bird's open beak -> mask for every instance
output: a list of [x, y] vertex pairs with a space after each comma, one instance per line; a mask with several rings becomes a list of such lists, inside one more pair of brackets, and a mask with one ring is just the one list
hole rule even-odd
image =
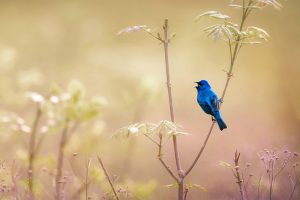
[[198, 82], [193, 82], [197, 84], [197, 85], [192, 86], [195, 88], [199, 87], [198, 86]]

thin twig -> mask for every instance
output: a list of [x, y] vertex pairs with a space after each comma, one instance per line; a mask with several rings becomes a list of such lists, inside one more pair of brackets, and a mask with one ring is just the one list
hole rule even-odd
[[64, 153], [63, 151], [65, 146], [67, 142], [67, 136], [69, 128], [69, 123], [68, 125], [67, 121], [62, 130], [60, 142], [59, 147], [58, 155], [57, 160], [57, 164], [55, 180], [56, 195], [56, 199], [59, 200], [61, 199], [61, 180], [62, 172], [64, 161]]
[[160, 145], [160, 144], [148, 135], [147, 134], [143, 134], [147, 139], [148, 137], [148, 139], [159, 147]]
[[299, 183], [300, 176], [300, 172], [297, 177], [296, 175], [296, 180], [293, 187], [290, 195], [289, 196], [289, 200], [292, 200], [294, 193], [296, 188]]
[[269, 200], [272, 200], [273, 184], [274, 180], [274, 167], [275, 163], [274, 163], [275, 161], [271, 159], [270, 165], [271, 165], [270, 181], [269, 194]]
[[205, 148], [211, 134], [214, 126], [215, 124], [215, 122], [213, 122], [208, 133], [208, 135], [207, 135], [205, 140], [199, 152], [193, 162], [184, 175], [185, 176], [187, 176], [189, 174], [196, 164], [198, 160], [202, 154]]
[[242, 200], [246, 200], [247, 199], [245, 194], [244, 187], [244, 182], [241, 177], [239, 168], [239, 164], [240, 152], [239, 154], [236, 150], [234, 157], [235, 171], [235, 178], [236, 176], [238, 186], [239, 186], [241, 197]]
[[258, 200], [260, 200], [260, 189], [262, 176], [260, 176], [258, 184]]
[[156, 36], [150, 32], [145, 30], [146, 29], [141, 29], [143, 30], [152, 37], [158, 40], [163, 43], [164, 42], [161, 38]]
[[159, 160], [168, 172], [174, 179], [179, 185], [179, 183], [180, 181], [172, 170], [164, 160], [163, 161], [162, 154], [162, 136], [158, 137], [160, 138], [159, 144], [158, 157]]
[[114, 196], [117, 200], [119, 200], [119, 198], [112, 182], [103, 163], [99, 155], [97, 157], [102, 169], [103, 170], [106, 177], [108, 181], [113, 192]]
[[70, 199], [74, 200], [75, 199], [79, 199], [81, 193], [86, 190], [86, 185], [89, 185], [92, 183], [92, 180], [88, 180], [87, 184], [86, 183], [81, 185], [80, 188], [77, 189], [71, 197]]
[[187, 196], [189, 189], [187, 188], [185, 188], [184, 196], [184, 200], [187, 200]]
[[[168, 55], [168, 46], [169, 42], [168, 33], [168, 19], [165, 19], [163, 28], [164, 32], [164, 37], [163, 41], [164, 47], [165, 63], [166, 73], [167, 84], [166, 82], [167, 87], [169, 103], [170, 117], [172, 122], [174, 122], [175, 121], [173, 105], [172, 98], [172, 94], [170, 76], [169, 64]], [[180, 157], [178, 151], [177, 137], [174, 134], [173, 136], [173, 145], [175, 157], [176, 166], [177, 168], [177, 172], [180, 178], [180, 180], [178, 188], [178, 200], [183, 200], [184, 196], [184, 187], [183, 182], [184, 176], [183, 178], [184, 173], [181, 167]]]
[[[222, 105], [230, 80], [233, 75], [233, 73], [232, 75], [234, 65], [238, 54], [238, 50], [240, 45], [240, 36], [238, 36], [237, 41], [235, 44], [234, 50], [233, 53], [231, 51], [230, 54], [231, 56], [229, 69], [227, 73], [227, 77], [225, 85], [220, 99], [221, 99], [221, 105]], [[205, 140], [196, 157], [184, 175], [185, 176], [187, 176], [194, 167], [198, 161], [202, 154], [205, 148], [210, 137], [215, 124], [215, 122], [213, 121], [210, 128], [208, 132]], [[242, 31], [244, 24], [245, 21], [248, 15], [246, 17], [244, 10], [243, 13], [242, 19], [240, 25], [240, 31]]]
[[38, 125], [40, 121], [42, 114], [39, 103], [38, 105], [37, 103], [37, 109], [31, 132], [30, 136], [29, 147], [29, 158], [28, 175], [28, 185], [30, 194], [29, 194], [31, 199], [34, 199], [33, 188], [34, 170], [34, 164], [36, 152], [35, 153], [36, 143], [36, 137]]
[[86, 159], [86, 167], [85, 182], [85, 194], [86, 200], [88, 200], [88, 181], [89, 171], [91, 160], [92, 159]]

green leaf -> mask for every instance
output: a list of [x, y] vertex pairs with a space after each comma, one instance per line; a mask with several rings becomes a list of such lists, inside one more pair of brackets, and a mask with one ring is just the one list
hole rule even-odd
[[[169, 137], [176, 135], [180, 135], [184, 133], [177, 130], [181, 127], [176, 124], [167, 120], [162, 120], [155, 126], [150, 130], [150, 134], [152, 134], [156, 135], [160, 137], [168, 136]], [[185, 133], [184, 134], [185, 136]]]
[[207, 189], [202, 186], [198, 184], [194, 184], [188, 183], [185, 185], [185, 189], [189, 190], [193, 188], [197, 188], [204, 192], [207, 192]]
[[136, 123], [134, 124], [120, 128], [114, 135], [113, 137], [119, 137], [119, 136], [127, 138], [131, 136], [139, 136], [145, 134], [147, 135], [152, 133], [151, 132], [152, 128], [155, 127], [155, 124], [149, 123]]
[[169, 188], [178, 188], [178, 183], [175, 182], [171, 184], [164, 185], [164, 187]]
[[230, 18], [228, 15], [221, 14], [219, 11], [208, 11], [206, 12], [205, 12], [199, 15], [195, 18], [195, 21], [199, 21], [201, 18], [205, 17], [209, 17], [222, 20], [226, 20]]
[[188, 133], [183, 132], [179, 130], [180, 126], [172, 122], [165, 120], [161, 120], [158, 124], [148, 123], [138, 123], [127, 126], [121, 128], [115, 133], [113, 137], [119, 137], [119, 136], [127, 138], [131, 136], [150, 135], [155, 135], [161, 137], [167, 136], [170, 137], [176, 135], [187, 135]]
[[262, 8], [269, 5], [269, 6], [273, 6], [274, 8], [278, 10], [281, 9], [282, 5], [276, 0], [256, 0], [256, 4], [254, 4]]
[[129, 26], [125, 28], [120, 30], [117, 34], [118, 35], [120, 35], [125, 33], [129, 34], [128, 33], [136, 32], [144, 30], [147, 32], [151, 32], [151, 29], [149, 28], [145, 25], [135, 25], [133, 26]]
[[193, 186], [199, 189], [204, 192], [205, 192], [209, 191], [204, 187], [198, 184], [193, 184]]
[[264, 30], [260, 28], [254, 26], [250, 26], [245, 29], [247, 30], [242, 31], [241, 36], [241, 40], [243, 44], [255, 44], [260, 43], [261, 40], [267, 41], [267, 39], [269, 36], [269, 34]]
[[237, 4], [230, 4], [229, 6], [236, 8], [242, 8], [242, 6]]
[[234, 42], [237, 40], [241, 33], [238, 28], [238, 25], [226, 20], [226, 21], [223, 22], [223, 24], [216, 24], [203, 29], [207, 34], [208, 37], [210, 37], [215, 40], [216, 39], [221, 39], [225, 41], [231, 40], [230, 41]]

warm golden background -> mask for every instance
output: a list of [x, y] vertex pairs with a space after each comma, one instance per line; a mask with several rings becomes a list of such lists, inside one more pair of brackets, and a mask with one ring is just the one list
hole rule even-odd
[[[153, 1], [139, 0], [112, 0], [108, 1], [76, 0], [26, 0], [0, 0], [0, 100], [1, 112], [13, 111], [25, 118], [31, 125], [34, 107], [25, 96], [26, 91], [35, 91], [45, 94], [52, 83], [56, 83], [64, 87], [73, 79], [81, 81], [86, 88], [86, 97], [98, 95], [106, 97], [108, 104], [100, 118], [105, 126], [94, 150], [88, 153], [96, 166], [95, 154], [101, 153], [110, 172], [119, 175], [125, 175], [137, 182], [146, 183], [151, 180], [156, 187], [155, 192], [145, 199], [175, 199], [176, 190], [162, 187], [173, 182], [158, 161], [155, 147], [143, 137], [135, 139], [133, 145], [127, 140], [110, 140], [111, 135], [119, 128], [138, 121], [147, 122], [157, 122], [163, 119], [169, 119], [165, 80], [163, 46], [144, 33], [134, 33], [120, 36], [116, 34], [119, 30], [130, 25], [147, 25], [160, 31], [164, 19], [169, 18], [171, 32], [177, 32], [170, 45], [170, 61], [176, 122], [182, 125], [190, 135], [180, 137], [179, 143], [183, 166], [188, 166], [196, 154], [210, 125], [210, 117], [204, 115], [197, 105], [193, 82], [202, 79], [207, 79], [219, 96], [224, 86], [226, 76], [222, 70], [228, 68], [229, 60], [227, 47], [224, 43], [207, 38], [201, 29], [210, 23], [205, 20], [195, 23], [194, 18], [199, 14], [208, 10], [218, 10], [231, 16], [234, 22], [239, 23], [240, 11], [227, 6], [228, 0], [189, 0], [183, 1], [175, 0]], [[243, 47], [234, 69], [234, 77], [231, 81], [221, 113], [229, 128], [221, 134], [219, 130], [215, 129], [203, 156], [188, 179], [192, 183], [198, 183], [208, 189], [205, 193], [195, 189], [189, 194], [191, 199], [231, 199], [238, 194], [238, 189], [230, 171], [218, 165], [220, 160], [231, 162], [234, 152], [237, 148], [242, 154], [242, 163], [251, 162], [257, 174], [262, 173], [257, 153], [264, 148], [299, 150], [300, 108], [300, 58], [300, 25], [300, 1], [290, 0], [281, 2], [285, 6], [279, 11], [269, 7], [253, 13], [246, 24], [264, 28], [270, 35], [269, 41], [262, 44]], [[24, 136], [17, 136], [2, 128], [0, 136], [1, 160], [18, 160], [17, 152], [27, 147], [23, 145]], [[41, 155], [56, 154], [57, 134], [46, 140]], [[173, 164], [172, 145], [167, 143], [165, 147], [165, 157], [168, 162]], [[99, 195], [103, 192], [95, 185], [90, 195]], [[79, 156], [85, 149], [75, 149]], [[84, 159], [78, 165], [84, 167]], [[130, 170], [123, 163], [130, 164]], [[128, 151], [130, 144], [134, 148]], [[90, 136], [82, 134], [82, 138]]]

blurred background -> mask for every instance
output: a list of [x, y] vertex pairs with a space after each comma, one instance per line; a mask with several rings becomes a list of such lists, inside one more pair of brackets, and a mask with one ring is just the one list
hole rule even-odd
[[[142, 189], [151, 191], [149, 195], [140, 199], [176, 199], [176, 188], [167, 188], [163, 186], [173, 182], [158, 161], [156, 147], [143, 137], [121, 140], [111, 139], [112, 134], [121, 127], [137, 122], [151, 122], [156, 123], [163, 119], [169, 119], [164, 63], [163, 46], [144, 32], [117, 35], [119, 30], [131, 25], [146, 25], [160, 32], [165, 18], [169, 18], [170, 32], [177, 34], [171, 42], [169, 51], [175, 115], [175, 121], [182, 126], [184, 131], [191, 134], [179, 137], [179, 146], [182, 163], [185, 168], [193, 161], [211, 124], [211, 120], [198, 106], [193, 82], [203, 79], [208, 80], [216, 93], [220, 96], [226, 80], [226, 75], [223, 70], [228, 69], [229, 61], [228, 47], [222, 41], [214, 41], [207, 37], [201, 30], [211, 23], [207, 20], [193, 21], [197, 15], [208, 10], [218, 10], [232, 17], [233, 22], [239, 23], [241, 11], [228, 6], [229, 1], [179, 0], [150, 1], [142, 0], [111, 1], [97, 0], [26, 0], [0, 0], [0, 112], [15, 112], [32, 124], [35, 106], [26, 98], [26, 92], [35, 91], [45, 95], [53, 83], [65, 88], [71, 80], [78, 79], [85, 87], [86, 98], [99, 95], [106, 99], [107, 105], [100, 116], [101, 134], [93, 140], [94, 150], [85, 151], [89, 143], [74, 150], [80, 155], [93, 158], [97, 153], [101, 154], [110, 172], [115, 174], [129, 177], [135, 182], [141, 182]], [[262, 44], [243, 47], [234, 68], [234, 76], [231, 80], [222, 108], [222, 115], [229, 128], [221, 133], [216, 127], [203, 155], [186, 182], [197, 183], [206, 188], [207, 192], [195, 189], [190, 191], [189, 199], [237, 199], [238, 190], [230, 170], [219, 165], [219, 161], [231, 162], [236, 149], [241, 152], [242, 163], [251, 162], [254, 170], [262, 174], [258, 153], [265, 148], [272, 149], [299, 151], [300, 127], [300, 65], [299, 54], [300, 50], [299, 1], [282, 1], [283, 7], [280, 11], [269, 7], [253, 12], [246, 24], [264, 28], [270, 35], [269, 41]], [[2, 127], [0, 136], [1, 160], [18, 160], [18, 151], [26, 149], [23, 136], [19, 136]], [[59, 135], [53, 135], [42, 148], [40, 155], [56, 154]], [[173, 150], [171, 140], [165, 140], [164, 157], [174, 168]], [[96, 196], [101, 192], [95, 187], [90, 194]], [[81, 139], [92, 137], [88, 134], [81, 134]], [[84, 166], [84, 160], [77, 163]]]

